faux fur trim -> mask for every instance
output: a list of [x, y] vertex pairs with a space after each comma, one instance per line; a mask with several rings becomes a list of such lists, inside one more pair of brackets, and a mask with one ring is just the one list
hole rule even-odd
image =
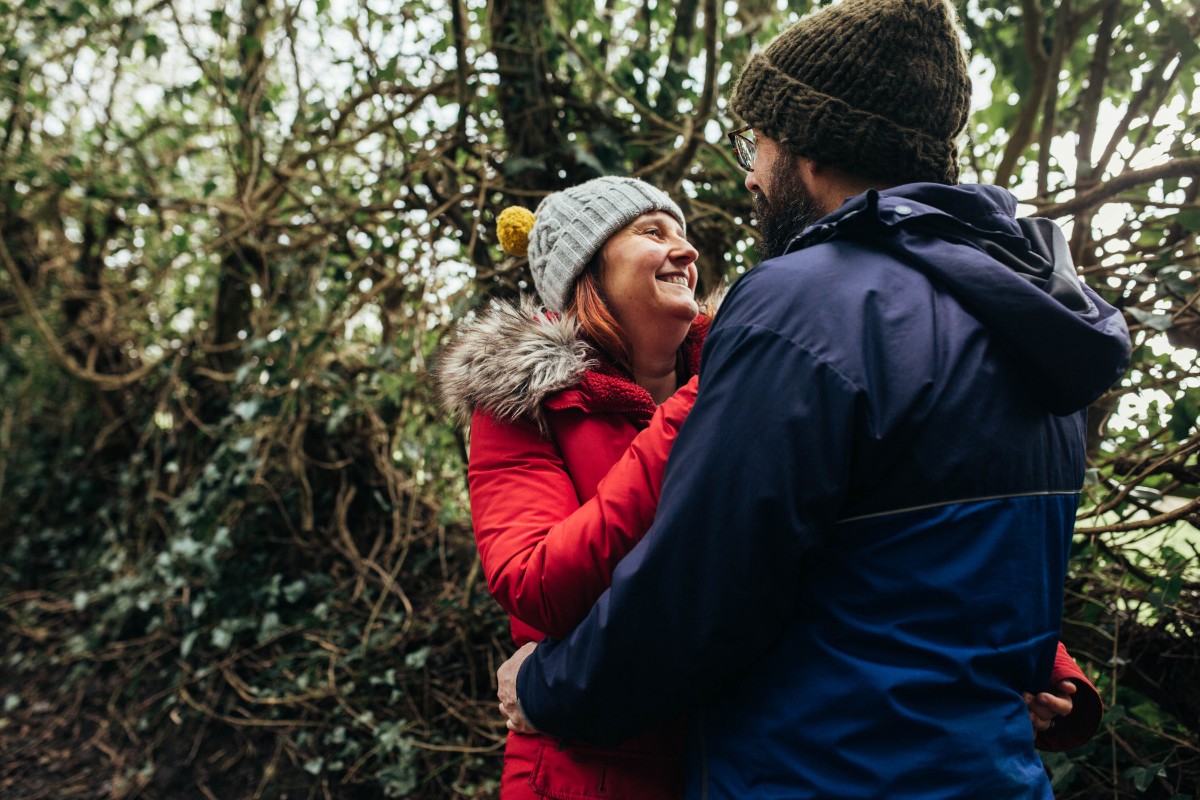
[[[523, 418], [534, 420], [544, 433], [549, 433], [544, 404], [552, 395], [582, 384], [599, 404], [639, 405], [626, 397], [628, 388], [645, 399], [651, 416], [655, 407], [649, 395], [600, 359], [581, 337], [576, 318], [544, 311], [532, 296], [523, 296], [519, 302], [496, 302], [460, 328], [454, 340], [444, 347], [433, 370], [441, 405], [457, 424], [465, 425], [477, 409], [505, 422]], [[722, 287], [698, 303], [707, 320], [688, 336], [698, 338], [689, 369], [698, 370], [702, 338], [726, 291]]]
[[550, 395], [578, 384], [588, 370], [596, 365], [593, 352], [579, 336], [578, 323], [573, 317], [546, 313], [531, 297], [523, 297], [519, 303], [494, 303], [491, 308], [479, 313], [475, 320], [459, 328], [458, 335], [443, 351], [435, 368], [435, 375], [443, 408], [461, 425], [466, 424], [474, 410], [480, 409], [504, 422], [526, 417], [535, 420], [544, 431], [547, 427], [542, 405]]
[[700, 313], [708, 317], [710, 324], [715, 317], [730, 287], [724, 280], [718, 287], [699, 300], [698, 305]]

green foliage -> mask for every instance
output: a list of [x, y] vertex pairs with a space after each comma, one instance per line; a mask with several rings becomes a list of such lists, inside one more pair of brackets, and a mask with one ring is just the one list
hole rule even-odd
[[[495, 718], [491, 670], [509, 649], [505, 618], [486, 593], [470, 533], [462, 437], [438, 412], [427, 369], [455, 322], [490, 298], [530, 288], [524, 262], [504, 258], [492, 240], [494, 214], [512, 202], [534, 207], [544, 192], [603, 173], [640, 175], [667, 188], [684, 207], [707, 289], [756, 263], [748, 193], [724, 140], [729, 90], [754, 41], [762, 43], [817, 3], [467, 0], [172, 4], [0, 1], [0, 546], [0, 606], [7, 631], [0, 661], [0, 751], [20, 754], [0, 767], [0, 795], [69, 797], [494, 796], [505, 731]], [[1200, 797], [1197, 510], [1200, 386], [1195, 366], [1197, 331], [1196, 13], [1180, 1], [1042, 2], [1044, 21], [1027, 40], [1020, 4], [960, 3], [960, 13], [992, 98], [975, 110], [963, 165], [966, 179], [1003, 180], [1038, 211], [1072, 223], [1075, 260], [1090, 284], [1125, 310], [1138, 344], [1129, 375], [1093, 408], [1089, 479], [1072, 560], [1063, 637], [1109, 703], [1103, 731], [1082, 749], [1045, 758], [1058, 797]], [[1043, 74], [1030, 52], [1061, 60]]]

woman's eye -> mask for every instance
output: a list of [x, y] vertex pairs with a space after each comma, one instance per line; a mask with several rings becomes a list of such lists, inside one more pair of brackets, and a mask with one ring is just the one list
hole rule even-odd
[[649, 228], [644, 231], [644, 233], [655, 236], [662, 236], [661, 231], [657, 228]]

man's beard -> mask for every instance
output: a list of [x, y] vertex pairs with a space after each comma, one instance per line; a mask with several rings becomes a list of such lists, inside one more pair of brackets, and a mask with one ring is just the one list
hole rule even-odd
[[753, 195], [753, 208], [759, 234], [759, 245], [761, 260], [765, 261], [783, 255], [791, 241], [810, 225], [825, 215], [815, 198], [802, 181], [799, 170], [799, 156], [785, 150], [776, 159], [770, 174], [771, 198], [758, 191]]

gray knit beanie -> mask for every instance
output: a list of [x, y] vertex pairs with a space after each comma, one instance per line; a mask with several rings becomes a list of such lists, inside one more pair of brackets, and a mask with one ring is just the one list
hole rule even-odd
[[902, 183], [922, 181], [956, 184], [958, 172], [956, 139], [966, 125], [972, 88], [953, 12], [947, 0], [846, 0], [824, 7], [790, 27], [748, 61], [731, 98], [731, 109], [744, 121], [797, 154], [867, 177]]
[[642, 214], [657, 211], [669, 213], [686, 229], [683, 213], [667, 194], [643, 181], [631, 178], [607, 176], [593, 179], [550, 195], [539, 204], [528, 240], [528, 259], [538, 294], [547, 309], [561, 312], [570, 304], [576, 281], [600, 249], [610, 237]]

